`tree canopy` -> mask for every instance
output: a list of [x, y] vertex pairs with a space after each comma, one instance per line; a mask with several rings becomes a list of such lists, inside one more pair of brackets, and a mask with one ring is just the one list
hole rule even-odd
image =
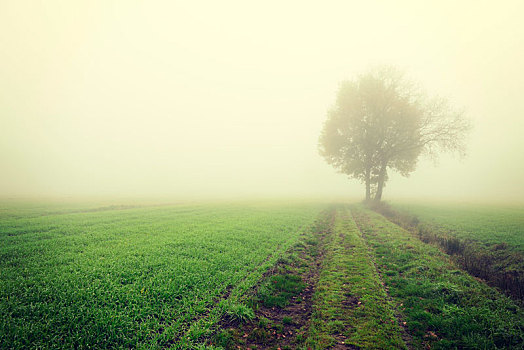
[[334, 107], [329, 111], [319, 139], [319, 150], [325, 160], [341, 172], [366, 184], [366, 199], [381, 200], [384, 186], [388, 179], [388, 170], [396, 171], [404, 176], [409, 176], [415, 169], [420, 155], [428, 155], [434, 157], [441, 151], [445, 151], [463, 154], [465, 147], [465, 136], [470, 128], [469, 121], [463, 117], [463, 113], [452, 109], [445, 99], [427, 97], [415, 84], [404, 78], [403, 74], [393, 67], [385, 67], [364, 73], [353, 80], [341, 82]]

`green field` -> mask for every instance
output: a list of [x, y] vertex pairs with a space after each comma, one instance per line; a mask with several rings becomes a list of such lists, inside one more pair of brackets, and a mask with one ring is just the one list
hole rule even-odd
[[[280, 201], [195, 204], [126, 204], [2, 203], [0, 209], [0, 349], [49, 348], [220, 348], [285, 349], [370, 348], [377, 349], [522, 348], [524, 344], [524, 311], [520, 303], [468, 274], [449, 255], [362, 205]], [[488, 224], [479, 224], [481, 219], [504, 228], [494, 242], [505, 242], [516, 250], [522, 240], [519, 210], [501, 208], [479, 212], [477, 208], [468, 208], [470, 221], [458, 218], [457, 209], [441, 207], [433, 217], [430, 209], [420, 209], [420, 221], [441, 223], [442, 227], [470, 227], [459, 235], [490, 244]], [[477, 226], [486, 229], [477, 236], [474, 231]]]
[[167, 345], [170, 341], [181, 337], [195, 318], [208, 312], [216, 298], [220, 297], [229, 288], [238, 286], [247, 278], [263, 269], [295, 240], [302, 227], [310, 223], [320, 209], [318, 205], [247, 204], [243, 205], [207, 205], [147, 207], [122, 210], [106, 210], [69, 213], [79, 208], [60, 208], [61, 214], [45, 211], [38, 217], [34, 210], [22, 210], [15, 208], [12, 213], [4, 209], [0, 226], [0, 347], [121, 347], [134, 347], [151, 344]]

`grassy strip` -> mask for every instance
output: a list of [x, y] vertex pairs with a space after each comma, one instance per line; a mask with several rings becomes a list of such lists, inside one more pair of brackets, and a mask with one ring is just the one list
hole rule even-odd
[[515, 302], [456, 267], [449, 257], [435, 247], [422, 242], [403, 229], [376, 213], [355, 205], [353, 212], [358, 224], [362, 227], [365, 238], [376, 254], [376, 260], [385, 282], [393, 299], [402, 310], [402, 316], [417, 348], [447, 349], [452, 348], [473, 348], [477, 349], [498, 348], [522, 348], [524, 344], [524, 312]]
[[320, 349], [331, 348], [337, 345], [355, 346], [359, 348], [374, 349], [402, 349], [406, 348], [401, 336], [401, 330], [396, 320], [386, 293], [368, 253], [368, 249], [347, 209], [339, 206], [335, 222], [333, 239], [326, 248], [326, 254], [314, 298], [315, 305], [312, 317], [312, 322], [307, 343], [312, 349]]
[[[524, 255], [521, 250], [517, 250], [516, 244], [508, 245], [504, 240], [523, 236], [519, 231], [497, 238], [494, 242], [486, 243], [488, 233], [481, 230], [477, 239], [473, 239], [461, 231], [467, 231], [463, 224], [451, 230], [452, 225], [447, 228], [439, 227], [436, 223], [425, 220], [421, 222], [417, 217], [409, 213], [397, 211], [387, 204], [380, 203], [371, 205], [373, 209], [382, 214], [395, 223], [417, 235], [422, 241], [436, 245], [452, 257], [454, 261], [471, 274], [485, 280], [491, 285], [500, 288], [509, 295], [524, 301]], [[513, 231], [507, 228], [500, 226], [501, 231]], [[515, 222], [505, 223], [508, 227]], [[467, 218], [469, 212], [463, 212]], [[469, 224], [476, 230], [475, 224]], [[509, 220], [515, 220], [512, 216]], [[446, 221], [446, 217], [440, 220]], [[472, 221], [476, 220], [471, 216]]]

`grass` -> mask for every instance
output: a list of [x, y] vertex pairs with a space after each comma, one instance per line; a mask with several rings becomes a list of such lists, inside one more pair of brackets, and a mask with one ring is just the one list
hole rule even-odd
[[234, 296], [243, 293], [298, 237], [304, 224], [312, 221], [319, 209], [318, 205], [251, 204], [223, 205], [186, 205], [105, 210], [86, 210], [61, 208], [60, 213], [37, 215], [31, 209], [27, 215], [15, 208], [13, 216], [4, 207], [0, 227], [0, 348], [115, 347], [158, 348], [179, 342], [191, 328], [191, 337], [200, 337], [206, 328], [191, 327], [197, 319], [209, 314], [218, 300], [228, 293]]
[[280, 274], [274, 275], [267, 279], [261, 287], [259, 288], [257, 296], [258, 301], [266, 307], [277, 307], [284, 308], [289, 302], [290, 298], [300, 293], [304, 289], [305, 285], [300, 276], [288, 273]]
[[255, 316], [252, 308], [244, 304], [240, 303], [227, 303], [224, 309], [224, 315], [234, 321], [242, 323], [242, 322], [246, 322], [253, 319]]
[[422, 242], [409, 233], [378, 214], [360, 207], [353, 207], [357, 221], [363, 228], [365, 237], [375, 252], [376, 260], [390, 294], [402, 312], [402, 316], [417, 348], [428, 347], [435, 349], [464, 348], [521, 348], [524, 343], [524, 312], [514, 301], [462, 271], [443, 253], [435, 247]]

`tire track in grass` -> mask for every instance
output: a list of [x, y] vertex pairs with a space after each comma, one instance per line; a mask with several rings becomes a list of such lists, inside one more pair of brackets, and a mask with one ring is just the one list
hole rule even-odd
[[221, 316], [220, 327], [208, 341], [207, 346], [220, 346], [227, 349], [278, 349], [295, 349], [304, 343], [310, 323], [310, 319], [312, 311], [312, 300], [324, 256], [324, 247], [332, 235], [331, 227], [333, 219], [333, 213], [327, 210], [311, 228], [305, 231], [298, 242], [279, 259], [276, 266], [265, 273], [260, 283], [249, 292], [228, 305]]
[[344, 206], [339, 206], [334, 224], [333, 238], [326, 247], [326, 255], [315, 294], [312, 321], [307, 345], [313, 349], [407, 349], [401, 335], [402, 331], [395, 319], [391, 304], [388, 300], [387, 294], [381, 281], [367, 247], [348, 209]]
[[176, 349], [191, 349], [198, 346], [199, 341], [206, 337], [208, 337], [213, 328], [223, 315], [224, 312], [230, 305], [238, 303], [240, 298], [267, 272], [268, 268], [274, 267], [274, 265], [287, 250], [294, 244], [307, 228], [308, 225], [303, 225], [296, 232], [303, 232], [298, 234], [296, 238], [292, 238], [278, 246], [273, 253], [269, 255], [257, 265], [251, 269], [249, 273], [234, 284], [228, 285], [220, 295], [215, 296], [209, 308], [204, 314], [198, 315], [193, 319], [191, 323], [186, 325], [186, 330], [173, 339], [169, 339], [163, 346]]
[[403, 229], [376, 213], [359, 206], [352, 206], [352, 212], [376, 258], [376, 266], [381, 273], [392, 298], [406, 322], [406, 328], [412, 337], [414, 347], [418, 349], [480, 348], [485, 349], [524, 349], [524, 311], [511, 299], [474, 278], [457, 267], [448, 256], [435, 247], [422, 242]]

